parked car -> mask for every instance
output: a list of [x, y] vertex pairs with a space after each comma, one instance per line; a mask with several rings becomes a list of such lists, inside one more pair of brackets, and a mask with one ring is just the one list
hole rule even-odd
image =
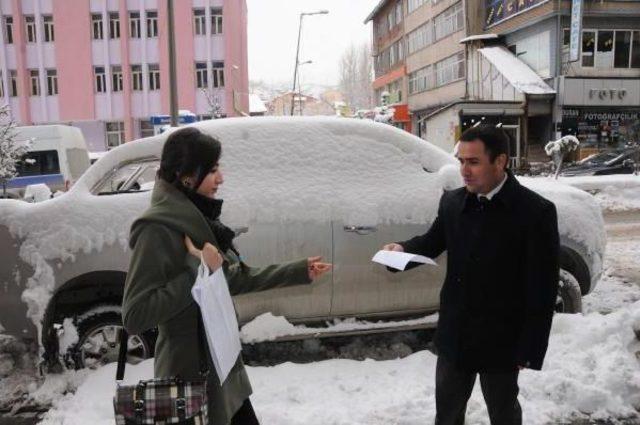
[[[386, 242], [402, 240], [425, 231], [434, 219], [441, 193], [461, 185], [456, 158], [419, 138], [388, 125], [353, 119], [281, 117], [213, 120], [194, 125], [222, 141], [223, 150], [221, 165], [226, 179], [219, 196], [225, 200], [222, 220], [240, 234], [236, 243], [247, 264], [260, 265], [320, 254], [335, 265], [333, 271], [314, 284], [239, 296], [235, 298], [241, 324], [269, 311], [296, 323], [307, 323], [347, 317], [393, 319], [437, 312], [446, 263], [439, 257], [439, 267], [421, 267], [397, 275], [370, 261], [374, 253]], [[123, 288], [129, 260], [128, 233], [132, 221], [147, 208], [166, 134], [121, 145], [96, 162], [67, 193], [42, 204], [30, 204], [7, 200], [0, 201], [0, 330], [26, 339], [39, 337], [47, 360], [52, 361], [68, 347], [77, 367], [92, 366], [115, 359]], [[561, 255], [562, 275], [557, 310], [569, 312], [580, 311], [581, 296], [592, 291], [600, 277], [605, 241], [601, 211], [590, 194], [555, 182], [520, 179], [557, 204], [562, 245]], [[132, 337], [129, 354], [132, 361], [148, 357], [153, 353], [154, 333]], [[58, 341], [58, 329], [69, 324], [71, 319], [77, 328], [78, 341]]]
[[610, 175], [613, 174], [631, 174], [635, 172], [636, 166], [640, 166], [640, 146], [635, 146], [598, 153], [586, 158], [574, 165], [569, 166], [565, 168], [561, 175], [569, 177], [570, 176]]
[[17, 166], [18, 176], [8, 181], [7, 186], [7, 193], [9, 198], [22, 198], [27, 186], [37, 184], [45, 184], [53, 192], [67, 190], [84, 172], [90, 165], [89, 157], [84, 137], [79, 128], [63, 125], [37, 125], [33, 126], [16, 127], [16, 141], [21, 142], [30, 141], [30, 147], [24, 158]]

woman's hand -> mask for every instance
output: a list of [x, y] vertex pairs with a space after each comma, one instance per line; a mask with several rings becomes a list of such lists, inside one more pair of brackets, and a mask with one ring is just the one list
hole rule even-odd
[[321, 262], [322, 256], [317, 256], [315, 257], [308, 257], [308, 271], [309, 277], [312, 281], [317, 279], [332, 268], [332, 264], [326, 263]]
[[205, 263], [209, 268], [212, 273], [222, 266], [224, 260], [222, 256], [216, 247], [208, 242], [204, 245], [202, 250], [197, 249], [190, 238], [185, 234], [185, 245], [189, 253], [198, 259], [203, 258]]

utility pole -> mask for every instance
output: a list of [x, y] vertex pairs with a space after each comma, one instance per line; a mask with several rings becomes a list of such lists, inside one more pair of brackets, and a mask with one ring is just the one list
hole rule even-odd
[[176, 71], [175, 42], [174, 17], [173, 0], [167, 0], [168, 22], [168, 39], [169, 61], [170, 100], [170, 105], [171, 127], [178, 127], [178, 97], [177, 90]]

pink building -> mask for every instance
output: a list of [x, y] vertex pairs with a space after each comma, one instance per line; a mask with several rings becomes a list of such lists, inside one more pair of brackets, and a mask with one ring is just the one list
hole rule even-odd
[[[0, 103], [10, 104], [14, 119], [21, 125], [52, 123], [66, 123], [81, 128], [91, 151], [102, 151], [130, 140], [154, 134], [149, 117], [169, 113], [169, 66], [167, 38], [167, 1], [160, 0], [0, 0]], [[226, 116], [248, 115], [247, 12], [245, 0], [176, 0], [174, 4], [179, 108], [192, 111], [205, 120], [215, 114]]]

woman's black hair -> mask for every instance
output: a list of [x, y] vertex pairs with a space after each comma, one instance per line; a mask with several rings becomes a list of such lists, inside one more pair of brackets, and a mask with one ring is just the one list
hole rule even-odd
[[163, 148], [158, 175], [163, 180], [176, 186], [182, 186], [182, 178], [187, 177], [194, 177], [195, 181], [192, 189], [197, 189], [207, 175], [215, 166], [218, 162], [221, 154], [221, 145], [219, 141], [194, 127], [188, 127], [172, 132], [168, 137]]

